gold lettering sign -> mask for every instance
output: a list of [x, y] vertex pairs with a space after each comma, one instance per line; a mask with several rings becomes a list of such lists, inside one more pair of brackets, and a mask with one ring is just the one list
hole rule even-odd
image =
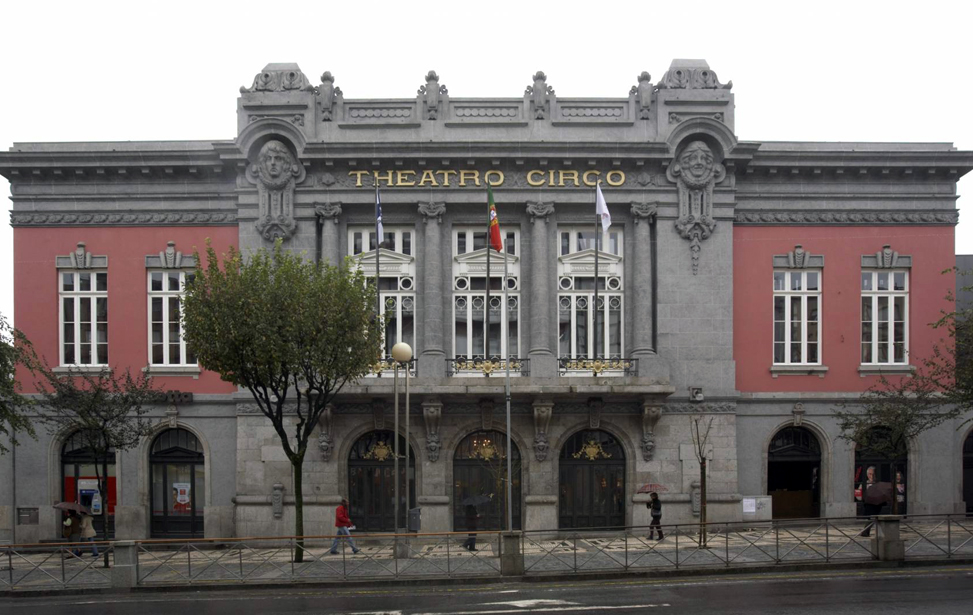
[[[504, 172], [496, 169], [491, 169], [482, 173], [477, 170], [468, 169], [456, 170], [444, 169], [438, 170], [423, 169], [419, 170], [393, 170], [382, 171], [354, 170], [348, 172], [348, 176], [353, 179], [355, 187], [424, 187], [428, 188], [451, 187], [476, 188], [485, 186], [502, 187], [506, 179]], [[603, 173], [598, 170], [588, 170], [581, 172], [574, 170], [551, 170], [533, 169], [526, 172], [526, 183], [532, 187], [595, 187], [599, 180], [603, 180], [608, 186], [617, 187], [625, 184], [626, 176], [624, 172], [616, 169]]]

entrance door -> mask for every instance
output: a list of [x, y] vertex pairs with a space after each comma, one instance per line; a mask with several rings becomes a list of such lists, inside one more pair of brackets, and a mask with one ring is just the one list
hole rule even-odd
[[559, 464], [559, 528], [608, 528], [623, 527], [625, 523], [625, 460], [624, 451], [613, 435], [604, 431], [586, 430], [574, 434], [562, 448]]
[[[356, 441], [349, 455], [349, 514], [358, 531], [373, 532], [393, 532], [396, 528], [394, 522], [394, 444], [392, 430], [368, 432]], [[406, 439], [400, 435], [398, 444], [399, 456], [399, 528], [406, 527], [407, 512], [406, 487], [406, 475], [410, 494], [410, 501], [415, 507], [415, 454], [410, 448], [408, 473], [405, 466]]]
[[[476, 521], [478, 530], [504, 530], [507, 525], [507, 468], [506, 433], [490, 430], [471, 433], [459, 445], [454, 453], [453, 468], [453, 531], [470, 530], [466, 505], [473, 504], [479, 517]], [[512, 447], [510, 463], [513, 475], [512, 489], [512, 520], [514, 529], [521, 529], [521, 459], [518, 447], [511, 441]]]
[[772, 498], [773, 518], [801, 518], [818, 517], [820, 513], [820, 488], [821, 454], [820, 444], [812, 432], [802, 427], [786, 427], [778, 432], [771, 442], [768, 453], [768, 493]]
[[[92, 504], [92, 492], [97, 489], [97, 480], [99, 476], [107, 483], [107, 497], [102, 493], [102, 513], [93, 516], [93, 526], [100, 540], [107, 522], [108, 528], [108, 538], [114, 538], [114, 520], [116, 497], [115, 452], [110, 449], [105, 456], [96, 456], [80, 432], [75, 432], [63, 445], [61, 453], [62, 481], [62, 501], [77, 502], [90, 508]], [[107, 479], [103, 476], [104, 470], [103, 461], [107, 461]]]
[[182, 428], [164, 430], [154, 441], [150, 453], [150, 464], [152, 476], [152, 487], [150, 493], [151, 521], [151, 536], [161, 538], [195, 538], [204, 536], [205, 475], [204, 454], [201, 445], [195, 435]]

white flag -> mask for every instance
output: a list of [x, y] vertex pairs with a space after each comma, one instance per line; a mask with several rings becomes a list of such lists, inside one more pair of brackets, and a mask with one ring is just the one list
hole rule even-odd
[[611, 217], [605, 200], [600, 187], [600, 183], [598, 183], [596, 187], [596, 216], [600, 216], [603, 232], [607, 232], [611, 224]]

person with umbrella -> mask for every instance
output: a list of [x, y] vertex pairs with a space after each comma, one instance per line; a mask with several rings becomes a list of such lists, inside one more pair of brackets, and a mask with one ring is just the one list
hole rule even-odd
[[871, 518], [880, 514], [884, 505], [891, 503], [892, 496], [890, 483], [876, 481], [876, 468], [873, 466], [869, 466], [866, 471], [866, 481], [861, 486], [864, 516], [868, 518], [866, 525], [859, 536], [866, 537], [870, 536], [872, 524]]
[[476, 552], [476, 531], [478, 528], [478, 523], [479, 515], [476, 508], [477, 505], [481, 505], [491, 501], [490, 497], [485, 495], [470, 496], [460, 503], [465, 507], [466, 529], [470, 532], [467, 539], [462, 546], [471, 552]]

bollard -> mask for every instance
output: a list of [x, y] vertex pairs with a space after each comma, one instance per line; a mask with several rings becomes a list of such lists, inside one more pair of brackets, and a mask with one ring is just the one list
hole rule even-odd
[[137, 551], [138, 549], [136, 541], [116, 541], [112, 543], [113, 550], [114, 562], [111, 573], [111, 583], [113, 588], [118, 589], [129, 589], [137, 586]]
[[401, 527], [397, 532], [398, 534], [394, 539], [394, 546], [393, 550], [395, 559], [409, 559], [411, 556], [411, 549], [410, 540], [406, 533], [408, 531]]
[[502, 576], [520, 576], [524, 574], [524, 561], [523, 554], [521, 550], [521, 532], [506, 532], [501, 534], [501, 555], [500, 560]]
[[904, 541], [900, 537], [900, 526], [901, 516], [893, 515], [881, 515], [876, 518], [876, 532], [873, 542], [877, 556], [880, 561], [901, 561], [905, 559]]

